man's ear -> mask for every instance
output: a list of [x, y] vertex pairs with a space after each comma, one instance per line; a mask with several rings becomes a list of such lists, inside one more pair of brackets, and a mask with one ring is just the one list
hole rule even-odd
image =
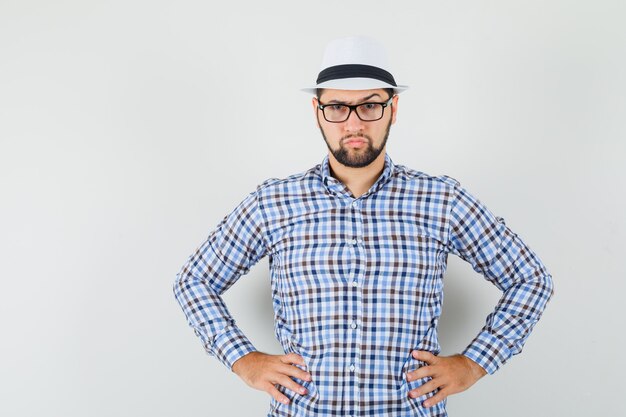
[[318, 99], [317, 97], [313, 97], [312, 102], [313, 109], [316, 122], [318, 128], [321, 128], [320, 123], [319, 125], [318, 110]]
[[398, 105], [397, 105], [399, 97], [398, 95], [395, 95], [392, 100], [392, 107], [391, 105], [392, 113], [392, 117], [391, 122], [393, 125], [396, 121], [396, 120]]

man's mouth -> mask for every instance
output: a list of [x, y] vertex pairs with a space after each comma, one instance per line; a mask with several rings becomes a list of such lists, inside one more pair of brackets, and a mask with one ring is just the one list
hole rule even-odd
[[365, 145], [366, 141], [364, 138], [356, 137], [354, 138], [350, 138], [344, 141], [344, 144], [348, 146], [357, 147], [359, 147]]

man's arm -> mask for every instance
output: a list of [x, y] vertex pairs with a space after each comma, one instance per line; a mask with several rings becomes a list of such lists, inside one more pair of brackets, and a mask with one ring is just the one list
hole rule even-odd
[[215, 357], [232, 371], [232, 364], [246, 354], [257, 350], [235, 323], [221, 296], [234, 283], [265, 255], [267, 246], [263, 237], [262, 222], [257, 204], [257, 194], [253, 191], [228, 215], [222, 220], [184, 265], [177, 275], [173, 287], [174, 294], [195, 334], [199, 337], [208, 354]]
[[501, 290], [503, 294], [492, 313], [488, 315], [485, 326], [462, 353], [483, 367], [489, 374], [493, 373], [514, 355], [520, 353], [533, 328], [540, 318], [553, 293], [553, 283], [552, 278], [539, 258], [518, 236], [506, 226], [504, 219], [495, 216], [477, 199], [471, 195], [457, 183], [455, 190], [456, 197], [451, 207], [451, 219], [449, 231], [449, 244], [450, 250], [472, 265], [473, 269]]
[[275, 399], [286, 404], [290, 402], [289, 398], [278, 389], [278, 384], [304, 396], [308, 392], [290, 377], [295, 377], [311, 382], [311, 374], [293, 365], [305, 365], [303, 358], [294, 353], [282, 355], [272, 355], [259, 352], [235, 323], [223, 300], [221, 295], [266, 254], [268, 246], [265, 240], [262, 217], [258, 207], [257, 194], [253, 192], [249, 195], [228, 215], [223, 219], [205, 241], [188, 260], [176, 277], [173, 287], [174, 294], [195, 334], [200, 338], [207, 353], [217, 358], [251, 387], [267, 392]]
[[471, 264], [474, 269], [499, 288], [504, 293], [493, 311], [487, 318], [486, 323], [481, 331], [460, 355], [438, 357], [424, 351], [411, 352], [416, 359], [423, 361], [427, 365], [406, 374], [408, 380], [430, 377], [428, 382], [408, 394], [415, 399], [439, 388], [436, 394], [424, 402], [425, 407], [433, 406], [448, 396], [465, 390], [487, 373], [492, 374], [512, 356], [521, 352], [523, 345], [541, 316], [553, 292], [552, 278], [540, 260], [520, 238], [506, 226], [504, 219], [495, 216], [477, 199], [471, 195], [455, 181], [455, 193], [450, 208], [450, 215], [448, 247], [450, 251]]

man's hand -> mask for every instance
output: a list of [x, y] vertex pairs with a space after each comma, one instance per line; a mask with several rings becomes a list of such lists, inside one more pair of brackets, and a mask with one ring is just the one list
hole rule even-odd
[[247, 354], [235, 361], [232, 367], [232, 371], [238, 375], [247, 384], [253, 388], [267, 392], [276, 400], [289, 405], [289, 398], [282, 394], [274, 384], [279, 384], [295, 392], [303, 395], [307, 392], [305, 388], [298, 384], [289, 377], [293, 376], [302, 380], [311, 381], [311, 375], [307, 372], [293, 365], [296, 364], [306, 366], [302, 357], [294, 353], [282, 355], [271, 355], [256, 351]]
[[467, 389], [483, 376], [487, 373], [480, 365], [463, 355], [458, 354], [446, 357], [436, 356], [428, 351], [412, 351], [413, 357], [427, 363], [427, 366], [420, 367], [419, 369], [407, 372], [407, 381], [411, 381], [426, 377], [431, 377], [432, 379], [423, 385], [409, 392], [409, 396], [413, 398], [417, 398], [440, 388], [437, 394], [423, 402], [424, 407], [430, 407], [438, 403], [446, 398], [450, 395], [461, 392]]

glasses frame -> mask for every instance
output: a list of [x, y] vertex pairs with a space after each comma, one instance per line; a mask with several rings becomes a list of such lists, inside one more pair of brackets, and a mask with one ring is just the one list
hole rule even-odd
[[[380, 120], [384, 116], [384, 112], [386, 107], [392, 105], [392, 102], [395, 95], [393, 95], [385, 102], [370, 102], [370, 101], [354, 105], [350, 105], [341, 103], [334, 103], [324, 104], [320, 103], [318, 98], [318, 103], [317, 108], [322, 111], [325, 120], [330, 123], [342, 123], [346, 121], [350, 118], [351, 113], [354, 111], [357, 116], [361, 121], [366, 122], [372, 122]], [[370, 120], [363, 120], [356, 109], [361, 106], [370, 104], [375, 104], [382, 105], [382, 112], [380, 117], [376, 119]], [[349, 112], [347, 116], [344, 120], [338, 121], [331, 121], [327, 119], [324, 109], [329, 106], [333, 106], [338, 105], [344, 106], [349, 108]]]

